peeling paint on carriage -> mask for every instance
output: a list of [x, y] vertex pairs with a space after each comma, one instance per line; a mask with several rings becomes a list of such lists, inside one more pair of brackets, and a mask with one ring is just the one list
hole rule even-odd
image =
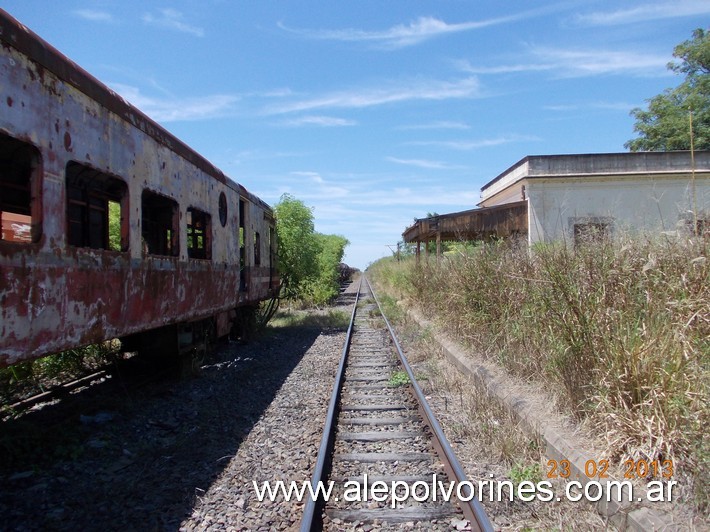
[[[255, 235], [269, 235], [274, 223], [270, 207], [154, 122], [0, 10], [0, 100], [8, 103], [0, 118], [0, 159], [26, 153], [15, 176], [0, 171], [0, 217], [4, 234], [11, 215], [23, 217], [31, 228], [31, 240], [0, 236], [0, 367], [70, 348], [151, 331], [160, 327], [206, 319], [214, 321], [218, 335], [226, 334], [237, 309], [273, 297], [279, 288], [273, 260], [275, 243]], [[118, 206], [120, 243], [115, 249], [109, 246], [109, 204]], [[187, 213], [202, 212], [200, 220], [210, 222], [188, 240]], [[154, 205], [170, 205], [175, 214], [155, 217], [144, 197], [163, 198]], [[199, 237], [210, 249], [200, 258], [191, 258], [189, 248]], [[3, 199], [11, 190], [23, 190], [19, 207]], [[146, 236], [162, 244], [151, 250], [146, 247]], [[255, 256], [270, 258], [256, 265]]]

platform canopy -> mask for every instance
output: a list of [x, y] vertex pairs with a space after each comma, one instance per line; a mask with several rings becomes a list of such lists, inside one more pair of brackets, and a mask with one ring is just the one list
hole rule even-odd
[[481, 208], [417, 219], [414, 224], [406, 229], [403, 234], [404, 243], [417, 243], [433, 241], [465, 241], [488, 240], [492, 238], [503, 238], [527, 234], [527, 201], [520, 201], [491, 207]]

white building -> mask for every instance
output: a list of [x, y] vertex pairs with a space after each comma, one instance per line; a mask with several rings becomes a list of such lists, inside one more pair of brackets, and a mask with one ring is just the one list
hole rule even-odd
[[619, 231], [627, 233], [673, 231], [692, 231], [695, 223], [701, 232], [710, 227], [710, 151], [701, 151], [691, 156], [690, 152], [638, 152], [606, 154], [527, 156], [482, 187], [479, 206], [484, 208], [525, 200], [528, 208], [528, 243], [572, 238], [589, 228], [609, 235]]
[[427, 242], [431, 240], [472, 239], [527, 234], [529, 244], [562, 240], [573, 242], [584, 233], [611, 235], [618, 233], [663, 232], [710, 233], [710, 151], [679, 152], [637, 152], [602, 154], [530, 156], [524, 158], [483, 186], [478, 209], [419, 220], [404, 232], [405, 242]]

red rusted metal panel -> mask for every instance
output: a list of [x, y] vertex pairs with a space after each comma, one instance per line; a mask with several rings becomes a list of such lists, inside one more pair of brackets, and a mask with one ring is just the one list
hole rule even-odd
[[[165, 326], [215, 316], [223, 332], [225, 315], [238, 306], [255, 304], [274, 295], [278, 282], [272, 259], [275, 253], [269, 238], [258, 239], [262, 265], [254, 265], [256, 234], [269, 235], [273, 228], [273, 217], [269, 206], [226, 175], [9, 16], [0, 9], [0, 106], [0, 144], [9, 138], [24, 143], [40, 155], [32, 178], [31, 231], [27, 239], [27, 215], [3, 210], [0, 255], [0, 367], [70, 348]], [[125, 182], [125, 196], [120, 201], [122, 218], [120, 231], [127, 248], [123, 252], [68, 245], [66, 167], [77, 163], [89, 169], [88, 176], [106, 175]], [[147, 255], [142, 240], [142, 197], [145, 190], [170, 198], [176, 205], [173, 256]], [[210, 260], [188, 258], [186, 224], [188, 209], [197, 209], [211, 216]], [[245, 230], [247, 291], [240, 290], [239, 229], [239, 198], [249, 203]]]

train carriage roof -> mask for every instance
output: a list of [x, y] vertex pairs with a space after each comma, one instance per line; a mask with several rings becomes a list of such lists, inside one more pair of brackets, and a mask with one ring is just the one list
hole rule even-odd
[[0, 39], [4, 47], [14, 48], [63, 81], [71, 85], [113, 113], [151, 137], [218, 181], [234, 189], [251, 201], [270, 209], [268, 204], [228, 177], [209, 161], [152, 119], [120, 96], [6, 12], [0, 8]]

